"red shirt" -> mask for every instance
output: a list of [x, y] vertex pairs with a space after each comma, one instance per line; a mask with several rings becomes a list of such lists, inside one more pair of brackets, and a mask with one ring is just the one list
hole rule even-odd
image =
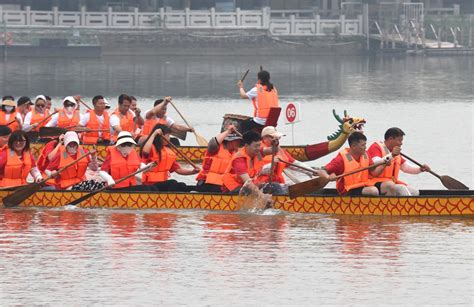
[[[324, 167], [329, 175], [330, 174], [334, 173], [336, 175], [340, 175], [344, 173], [344, 161], [341, 155], [339, 154], [328, 163]], [[344, 187], [344, 177], [341, 178], [341, 179], [336, 182], [336, 188], [340, 195], [347, 193], [347, 192]], [[369, 154], [369, 166], [374, 164], [372, 159]], [[354, 159], [359, 162], [361, 157], [358, 158], [360, 159]]]
[[[58, 149], [58, 151], [51, 161], [49, 163], [46, 169], [51, 171], [60, 169], [59, 168], [60, 162], [60, 152]], [[78, 152], [75, 155], [71, 156], [73, 160], [75, 160], [79, 157]], [[88, 149], [84, 149], [84, 153], [88, 153]], [[89, 156], [85, 159], [89, 159], [87, 160], [90, 161], [90, 156]]]
[[[5, 150], [1, 150], [0, 153], [0, 177], [3, 177], [4, 171], [7, 161], [7, 152], [10, 151], [6, 148]], [[32, 166], [30, 167], [36, 167], [36, 163], [34, 157], [30, 151], [30, 157], [32, 162]]]
[[[367, 151], [368, 154], [371, 158], [376, 157], [383, 157], [383, 154], [381, 148], [375, 143], [373, 143], [369, 148]], [[402, 156], [401, 159], [401, 164], [405, 163], [406, 161]]]

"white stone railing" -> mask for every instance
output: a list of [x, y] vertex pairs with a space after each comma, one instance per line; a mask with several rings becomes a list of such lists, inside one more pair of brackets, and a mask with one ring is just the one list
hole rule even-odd
[[280, 17], [272, 18], [270, 8], [259, 10], [241, 10], [237, 8], [234, 12], [216, 12], [214, 8], [203, 11], [198, 11], [186, 9], [182, 11], [166, 11], [162, 9], [157, 13], [139, 12], [137, 8], [132, 12], [113, 12], [110, 7], [107, 12], [89, 12], [84, 9], [77, 12], [58, 11], [55, 6], [52, 11], [33, 11], [28, 7], [24, 10], [19, 11], [3, 10], [0, 5], [0, 23], [5, 23], [7, 27], [39, 27], [68, 28], [72, 27], [97, 29], [106, 28], [137, 29], [160, 29], [164, 28], [169, 29], [268, 29], [274, 35], [323, 35], [334, 32], [336, 28], [340, 35], [362, 35], [362, 23], [361, 18], [348, 20], [342, 16], [338, 19], [321, 19], [317, 14], [315, 18], [306, 17], [304, 20], [293, 15], [283, 17], [279, 11]]

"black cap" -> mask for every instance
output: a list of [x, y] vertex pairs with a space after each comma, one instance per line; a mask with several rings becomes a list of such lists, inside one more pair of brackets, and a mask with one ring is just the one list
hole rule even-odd
[[8, 126], [4, 125], [0, 125], [0, 136], [7, 136], [11, 134], [12, 132], [12, 131]]
[[24, 104], [29, 103], [34, 104], [32, 103], [30, 98], [26, 96], [23, 96], [19, 98], [17, 102], [17, 105], [20, 106]]

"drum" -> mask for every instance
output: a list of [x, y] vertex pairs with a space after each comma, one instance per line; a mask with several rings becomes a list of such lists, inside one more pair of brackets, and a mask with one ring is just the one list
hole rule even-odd
[[225, 114], [223, 118], [223, 122], [221, 128], [221, 132], [223, 132], [226, 128], [228, 125], [232, 124], [236, 127], [238, 131], [242, 131], [241, 126], [241, 122], [253, 118], [248, 116], [236, 114]]

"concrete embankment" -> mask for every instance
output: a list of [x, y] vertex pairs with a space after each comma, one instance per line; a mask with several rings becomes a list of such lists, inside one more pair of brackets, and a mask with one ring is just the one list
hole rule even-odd
[[336, 35], [332, 35], [317, 37], [292, 37], [272, 36], [265, 30], [144, 30], [123, 31], [119, 30], [109, 30], [47, 29], [41, 29], [18, 28], [7, 30], [13, 34], [14, 40], [12, 49], [17, 41], [26, 44], [33, 44], [42, 38], [68, 38], [70, 46], [78, 44], [100, 44], [103, 56], [116, 55], [156, 56], [161, 55], [244, 55], [287, 56], [310, 55], [359, 55], [363, 53], [364, 47], [364, 40], [359, 37], [343, 37]]

